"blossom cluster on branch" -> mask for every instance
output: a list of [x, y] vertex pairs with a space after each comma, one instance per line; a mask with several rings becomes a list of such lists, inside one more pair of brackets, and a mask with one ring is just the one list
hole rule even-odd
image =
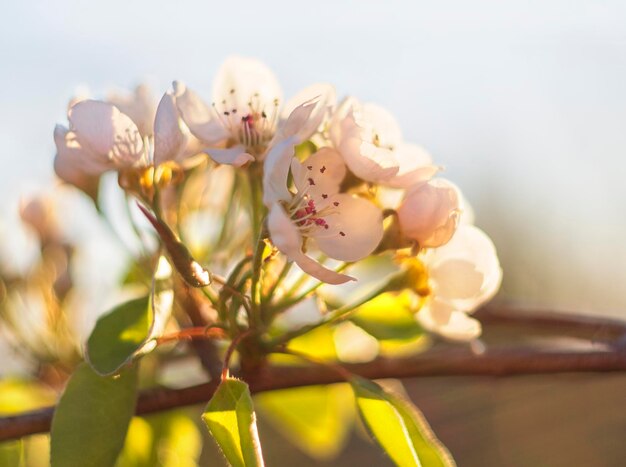
[[[344, 363], [368, 362], [398, 350], [418, 352], [429, 346], [431, 334], [456, 342], [475, 342], [481, 334], [481, 324], [470, 315], [499, 291], [502, 275], [494, 244], [473, 222], [472, 210], [456, 185], [440, 176], [442, 169], [422, 147], [405, 141], [394, 117], [385, 109], [350, 96], [338, 101], [333, 85], [317, 82], [285, 101], [272, 70], [257, 60], [236, 57], [226, 60], [217, 73], [209, 101], [178, 80], [157, 100], [143, 84], [130, 94], [114, 94], [103, 100], [74, 97], [67, 108], [68, 125], [56, 125], [54, 169], [59, 178], [91, 197], [96, 212], [126, 247], [130, 265], [119, 288], [132, 297], [99, 317], [85, 344], [77, 336], [69, 312], [77, 284], [72, 269], [75, 245], [65, 237], [50, 200], [36, 199], [22, 204], [21, 217], [41, 239], [40, 261], [27, 277], [8, 276], [0, 269], [0, 313], [19, 344], [42, 364], [46, 378], [65, 388], [52, 421], [51, 453], [53, 465], [83, 465], [74, 439], [94, 450], [104, 465], [111, 465], [120, 453], [133, 411], [139, 383], [159, 381], [164, 366], [182, 355], [196, 357], [217, 387], [202, 417], [230, 465], [264, 465], [251, 396], [246, 380], [256, 381], [270, 365], [286, 365], [294, 359], [325, 367], [350, 385], [360, 419], [397, 465], [454, 465], [451, 457], [435, 437], [417, 409], [398, 391], [352, 374]], [[47, 311], [44, 326], [24, 326], [20, 320], [34, 295]], [[112, 192], [123, 206], [121, 220], [110, 210]], [[326, 388], [325, 398], [344, 400], [345, 393]], [[138, 370], [145, 358], [157, 363], [146, 365], [149, 378]], [[103, 427], [108, 428], [106, 443], [98, 443]], [[120, 222], [130, 234], [132, 246], [120, 231]]]
[[[406, 274], [401, 288], [414, 293], [413, 309], [419, 322], [427, 329], [451, 339], [470, 340], [480, 336], [480, 324], [467, 315], [494, 295], [500, 286], [501, 272], [492, 241], [472, 223], [472, 213], [457, 186], [438, 176], [441, 170], [422, 147], [405, 141], [394, 117], [384, 108], [349, 97], [338, 102], [332, 85], [323, 83], [311, 85], [286, 102], [274, 74], [263, 64], [253, 59], [230, 58], [221, 66], [215, 81], [210, 102], [179, 81], [156, 104], [143, 87], [125, 98], [115, 96], [107, 101], [83, 100], [73, 102], [68, 111], [69, 128], [58, 125], [55, 129], [56, 152], [55, 169], [59, 177], [92, 195], [96, 193], [99, 176], [108, 171], [118, 171], [120, 185], [149, 206], [159, 202], [154, 191], [184, 185], [186, 177], [200, 164], [233, 166], [239, 175], [249, 176], [253, 216], [247, 224], [253, 243], [260, 232], [272, 252], [264, 259], [263, 280], [277, 274], [279, 252], [310, 276], [327, 284], [341, 284], [356, 278], [325, 263], [348, 265], [374, 255], [391, 255], [398, 270]], [[281, 283], [272, 292], [281, 295]]]

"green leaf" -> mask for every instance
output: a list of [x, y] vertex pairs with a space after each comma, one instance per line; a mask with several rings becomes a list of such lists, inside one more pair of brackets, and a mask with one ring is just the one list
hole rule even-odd
[[118, 306], [108, 313], [99, 318], [88, 340], [86, 356], [87, 360], [96, 372], [102, 375], [109, 375], [114, 373], [127, 363], [145, 342], [149, 334], [150, 328], [149, 298], [148, 296], [129, 301]]
[[407, 400], [400, 396], [386, 391], [376, 383], [358, 377], [354, 377], [351, 382], [354, 391], [359, 412], [364, 422], [374, 437], [395, 463], [401, 467], [418, 466], [437, 467], [442, 466], [446, 467], [455, 465], [454, 461], [449, 453], [433, 433], [422, 414]]
[[53, 417], [51, 431], [51, 467], [110, 467], [114, 464], [123, 446], [128, 426], [134, 411], [136, 400], [138, 367], [134, 366], [123, 370], [115, 377], [103, 377], [98, 375], [86, 364], [82, 362], [73, 373], [56, 409]]
[[171, 313], [173, 301], [173, 293], [171, 289], [171, 268], [164, 257], [160, 257], [153, 282], [151, 297], [143, 297], [121, 304], [108, 313], [99, 318], [87, 342], [86, 360], [99, 375], [109, 375], [114, 374], [133, 359], [151, 351], [156, 347], [154, 339], [162, 334]]
[[228, 462], [234, 467], [242, 467], [263, 466], [264, 464], [257, 432], [256, 421], [252, 400], [248, 386], [245, 382], [234, 379], [227, 379], [221, 383], [206, 408], [202, 417], [208, 429], [217, 442]]
[[313, 386], [265, 392], [255, 396], [255, 403], [260, 417], [264, 417], [271, 422], [274, 427], [293, 444], [312, 457], [319, 459], [330, 459], [336, 456], [344, 446], [353, 423], [355, 414], [349, 387], [343, 383], [338, 385]]

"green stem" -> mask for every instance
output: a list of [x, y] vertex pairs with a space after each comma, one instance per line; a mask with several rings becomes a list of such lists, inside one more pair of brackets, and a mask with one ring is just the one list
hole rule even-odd
[[293, 262], [287, 259], [281, 271], [273, 284], [266, 294], [263, 294], [261, 298], [261, 303], [262, 305], [270, 301], [272, 297], [279, 285], [280, 285], [291, 269]]
[[256, 166], [252, 165], [247, 173], [250, 190], [251, 213], [252, 233], [254, 239], [258, 238], [262, 230], [262, 226], [266, 211], [262, 198], [262, 176], [261, 165]]
[[233, 221], [236, 217], [236, 209], [239, 201], [235, 198], [238, 198], [238, 189], [240, 184], [239, 177], [235, 176], [230, 198], [227, 207], [222, 216], [222, 222], [219, 236], [215, 243], [215, 250], [218, 250], [227, 242]]
[[263, 204], [262, 195], [262, 164], [254, 164], [249, 167], [247, 172], [250, 190], [251, 217], [252, 233], [256, 243], [253, 249], [252, 277], [250, 294], [251, 298], [252, 312], [250, 318], [250, 327], [260, 327], [262, 323], [260, 307], [261, 272], [262, 268], [263, 252], [265, 248], [265, 240], [267, 233], [263, 224], [267, 210]]
[[305, 326], [301, 328], [284, 334], [268, 342], [269, 349], [278, 346], [286, 344], [290, 340], [305, 334], [324, 325], [331, 325], [347, 319], [354, 310], [381, 294], [387, 289], [388, 283], [386, 283], [382, 288], [377, 289], [356, 302], [346, 305], [335, 310], [329, 318], [325, 320], [311, 325]]
[[252, 302], [252, 307], [251, 326], [258, 327], [262, 325], [260, 313], [260, 285], [262, 262], [263, 253], [265, 246], [265, 240], [264, 242], [265, 233], [263, 229], [259, 233], [257, 243], [254, 252], [252, 268], [251, 298]]
[[[324, 285], [324, 282], [318, 281], [313, 285], [308, 288], [295, 297], [287, 295], [286, 299], [278, 303], [275, 307], [271, 308], [272, 316], [281, 312], [287, 309], [305, 299], [313, 292], [323, 285]], [[345, 270], [351, 263], [344, 263], [334, 271], [341, 272]], [[305, 275], [307, 278], [309, 277]]]
[[203, 293], [209, 300], [213, 306], [217, 309], [217, 305], [219, 301], [218, 297], [216, 295], [215, 291], [209, 286], [205, 287], [202, 287], [201, 289]]

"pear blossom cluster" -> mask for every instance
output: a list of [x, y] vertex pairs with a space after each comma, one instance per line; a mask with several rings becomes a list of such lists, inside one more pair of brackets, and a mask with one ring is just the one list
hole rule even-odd
[[[472, 223], [470, 208], [457, 186], [440, 176], [442, 169], [425, 149], [404, 139], [396, 118], [382, 107], [350, 97], [339, 100], [332, 84], [315, 83], [285, 101], [276, 76], [265, 64], [253, 59], [234, 57], [224, 62], [213, 82], [212, 94], [206, 98], [179, 80], [157, 101], [143, 86], [127, 96], [114, 95], [105, 100], [75, 99], [67, 111], [68, 125], [58, 125], [53, 132], [57, 150], [54, 165], [57, 176], [97, 200], [99, 179], [106, 172], [118, 172], [119, 186], [158, 213], [197, 170], [216, 171], [224, 165], [249, 182], [238, 186], [251, 209], [243, 229], [248, 229], [249, 247], [262, 261], [251, 285], [242, 282], [241, 292], [257, 302], [256, 281], [279, 276], [278, 266], [297, 264], [298, 272], [318, 282], [335, 286], [359, 280], [349, 267], [377, 254], [391, 257], [400, 275], [410, 278], [416, 261], [421, 265], [420, 282], [429, 284], [426, 288], [405, 279], [403, 286], [420, 298], [414, 317], [426, 330], [452, 340], [469, 341], [481, 336], [480, 323], [469, 315], [497, 293], [503, 276], [494, 246], [488, 236]], [[261, 291], [268, 289], [278, 297], [288, 289], [286, 284], [260, 285]], [[170, 224], [179, 220], [171, 215]]]

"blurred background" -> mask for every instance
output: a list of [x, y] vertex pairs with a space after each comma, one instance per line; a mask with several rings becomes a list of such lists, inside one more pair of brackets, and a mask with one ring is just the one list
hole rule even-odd
[[[67, 101], [80, 89], [101, 96], [112, 88], [129, 88], [146, 79], [160, 95], [174, 78], [182, 80], [207, 97], [217, 68], [229, 54], [255, 56], [272, 66], [289, 96], [313, 81], [333, 82], [341, 96], [347, 93], [384, 106], [397, 116], [407, 140], [424, 145], [447, 170], [445, 175], [460, 186], [475, 209], [477, 224], [494, 239], [505, 273], [500, 299], [528, 306], [626, 319], [626, 246], [626, 130], [626, 3], [618, 1], [392, 1], [319, 1], [303, 3], [274, 0], [255, 2], [216, 2], [112, 0], [99, 3], [65, 0], [49, 1], [6, 2], [0, 20], [0, 142], [0, 234], [11, 241], [0, 248], [3, 260], [21, 263], [26, 242], [16, 227], [18, 197], [55, 184], [52, 169], [54, 123], [64, 123]], [[623, 376], [523, 377], [503, 380], [460, 378], [407, 382], [412, 396], [462, 466], [467, 465], [618, 465], [626, 450], [620, 443], [626, 428], [624, 403], [626, 380]], [[386, 465], [375, 449], [355, 440], [356, 447], [332, 465]], [[74, 219], [78, 233], [92, 229]], [[10, 372], [11, 362], [2, 361], [0, 373]]]

